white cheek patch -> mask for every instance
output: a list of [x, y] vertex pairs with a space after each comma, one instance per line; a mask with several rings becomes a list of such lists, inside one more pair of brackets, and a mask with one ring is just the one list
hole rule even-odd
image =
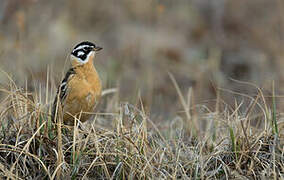
[[[85, 61], [79, 58], [72, 55], [72, 58], [79, 62], [81, 64], [86, 64], [90, 58], [90, 56], [95, 54], [95, 52], [93, 51], [91, 52], [87, 55], [87, 56]], [[80, 53], [79, 51], [78, 55]]]
[[78, 56], [80, 56], [84, 54], [84, 52], [80, 51], [79, 51], [77, 55]]
[[83, 61], [84, 64], [88, 62], [90, 60], [90, 56], [94, 55], [95, 52], [93, 51], [91, 51], [87, 56], [85, 60], [86, 61]]

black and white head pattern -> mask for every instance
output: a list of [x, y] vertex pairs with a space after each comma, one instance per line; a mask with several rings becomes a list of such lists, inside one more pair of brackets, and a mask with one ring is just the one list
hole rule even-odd
[[71, 54], [77, 58], [81, 63], [87, 63], [89, 57], [92, 53], [96, 47], [97, 46], [93, 43], [87, 41], [83, 41], [85, 42], [82, 42], [77, 45], [76, 45]]

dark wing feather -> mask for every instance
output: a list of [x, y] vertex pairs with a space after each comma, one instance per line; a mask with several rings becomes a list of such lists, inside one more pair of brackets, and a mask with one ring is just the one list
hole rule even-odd
[[74, 68], [70, 68], [72, 69], [69, 69], [61, 83], [58, 88], [57, 93], [55, 97], [55, 101], [54, 99], [52, 110], [52, 114], [51, 118], [54, 123], [56, 121], [54, 120], [57, 107], [58, 96], [59, 98], [59, 103], [62, 105], [61, 103], [64, 101], [67, 95], [68, 83], [68, 82], [76, 72], [75, 72]]

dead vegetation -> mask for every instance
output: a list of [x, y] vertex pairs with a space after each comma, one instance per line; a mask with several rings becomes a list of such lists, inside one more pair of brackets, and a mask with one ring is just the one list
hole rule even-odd
[[[169, 122], [156, 125], [144, 112], [142, 100], [136, 105], [117, 101], [111, 112], [99, 112], [94, 115], [94, 120], [82, 125], [78, 123], [73, 127], [66, 127], [61, 124], [56, 125], [50, 122], [50, 105], [41, 101], [40, 92], [31, 95], [26, 90], [18, 88], [11, 80], [8, 89], [2, 87], [1, 91], [6, 94], [0, 106], [1, 129], [0, 158], [0, 174], [2, 178], [19, 179], [79, 179], [196, 179], [265, 179], [269, 178], [280, 179], [284, 177], [283, 134], [283, 121], [275, 113], [276, 109], [268, 107], [260, 90], [256, 99], [252, 99], [251, 105], [244, 114], [240, 111], [242, 104], [236, 104], [233, 108], [225, 105], [221, 110], [221, 99], [217, 100], [219, 108], [212, 112], [204, 106], [196, 107], [197, 112], [192, 113], [192, 108], [197, 105], [190, 103], [192, 93], [189, 92], [187, 99], [182, 95], [172, 74], [172, 79], [184, 108], [186, 116], [177, 116]], [[258, 116], [254, 116], [252, 112], [256, 107], [263, 110]], [[257, 127], [250, 124], [256, 119], [260, 122]], [[201, 121], [207, 124], [204, 131], [200, 126]], [[109, 98], [113, 100], [117, 98], [115, 94], [111, 94]]]
[[[77, 0], [46, 1], [42, 0], [1, 0], [0, 6], [0, 179], [171, 179], [284, 179], [284, 147], [283, 88], [284, 76], [283, 49], [283, 2], [276, 0], [240, 0], [214, 1], [208, 0], [154, 1], [150, 0], [138, 1], [123, 0], [119, 1]], [[83, 40], [90, 40], [105, 48], [98, 56], [95, 64], [102, 79], [105, 94], [91, 121], [71, 127], [50, 123], [50, 106], [55, 94], [57, 86], [69, 66], [68, 55], [73, 46]], [[118, 92], [111, 88], [118, 87]]]

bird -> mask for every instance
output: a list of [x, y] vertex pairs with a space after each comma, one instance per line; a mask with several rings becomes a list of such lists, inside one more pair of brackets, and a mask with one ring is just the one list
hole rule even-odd
[[93, 115], [89, 112], [93, 112], [100, 99], [102, 91], [102, 84], [98, 73], [95, 67], [93, 62], [95, 58], [97, 52], [104, 48], [98, 46], [91, 42], [87, 41], [83, 41], [75, 46], [72, 51], [70, 55], [71, 68], [67, 72], [65, 76], [58, 87], [56, 95], [53, 103], [52, 110], [51, 118], [53, 122], [57, 122], [57, 118], [63, 117], [63, 124], [68, 125], [74, 125], [75, 119], [77, 119], [81, 122], [85, 122]]

